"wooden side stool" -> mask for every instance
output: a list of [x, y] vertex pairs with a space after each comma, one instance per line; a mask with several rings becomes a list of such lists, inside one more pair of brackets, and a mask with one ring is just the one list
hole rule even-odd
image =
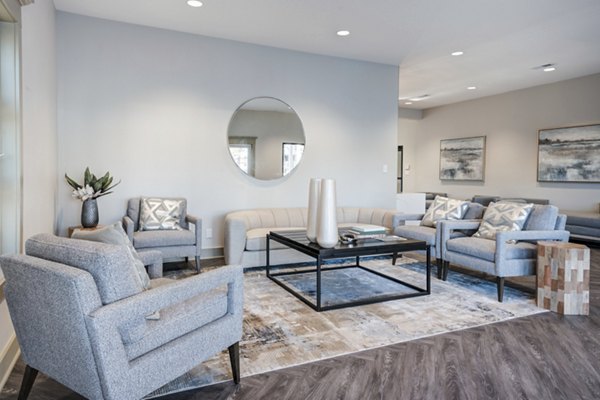
[[565, 242], [538, 241], [537, 284], [537, 306], [565, 315], [589, 315], [590, 253], [589, 248], [583, 245]]

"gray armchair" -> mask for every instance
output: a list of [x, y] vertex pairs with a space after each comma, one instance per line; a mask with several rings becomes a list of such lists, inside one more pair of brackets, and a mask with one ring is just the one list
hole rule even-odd
[[146, 250], [157, 250], [162, 253], [163, 259], [183, 257], [188, 261], [189, 257], [195, 257], [196, 268], [199, 273], [200, 270], [200, 258], [202, 247], [202, 220], [187, 213], [187, 201], [182, 198], [171, 198], [171, 200], [182, 200], [183, 202], [179, 224], [182, 230], [154, 230], [144, 231], [140, 230], [140, 197], [134, 198], [128, 200], [127, 214], [122, 219], [123, 226], [135, 249], [140, 253]]
[[[443, 270], [441, 256], [441, 229], [439, 223], [437, 227], [433, 227], [418, 225], [406, 225], [406, 221], [421, 221], [425, 214], [399, 214], [394, 217], [394, 228], [393, 233], [398, 236], [408, 238], [406, 239], [421, 240], [427, 242], [430, 246], [431, 255], [436, 258], [437, 272], [437, 276], [441, 279]], [[480, 220], [486, 208], [480, 204], [474, 203], [469, 203], [463, 219], [470, 220]], [[458, 231], [454, 231], [450, 234], [454, 237], [465, 236], [464, 232]], [[395, 265], [397, 255], [393, 254], [393, 264]]]
[[450, 263], [488, 274], [496, 277], [498, 301], [503, 302], [504, 283], [505, 277], [535, 275], [537, 262], [537, 241], [545, 240], [568, 241], [569, 237], [569, 232], [565, 230], [566, 215], [558, 214], [558, 210], [555, 206], [535, 204], [521, 231], [499, 232], [493, 240], [477, 237], [452, 237], [453, 231], [474, 230], [479, 229], [480, 221], [441, 221], [441, 256], [443, 260], [443, 279], [446, 280]]
[[27, 398], [38, 370], [86, 398], [116, 400], [139, 399], [178, 377], [223, 349], [228, 348], [235, 382], [239, 383], [239, 341], [242, 335], [243, 275], [240, 266], [228, 266], [187, 278], [162, 284], [149, 290], [143, 290], [125, 246], [70, 239], [43, 234], [32, 237], [26, 244], [26, 255], [0, 256], [0, 263], [6, 278], [5, 294], [10, 314], [22, 352], [23, 359], [27, 365], [19, 399]]

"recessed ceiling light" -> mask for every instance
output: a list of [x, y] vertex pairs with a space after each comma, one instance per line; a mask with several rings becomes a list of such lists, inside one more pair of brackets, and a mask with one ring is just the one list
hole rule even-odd
[[555, 71], [556, 69], [556, 64], [552, 63], [548, 63], [546, 64], [540, 65], [533, 68], [535, 70], [543, 70], [544, 72], [548, 72]]
[[474, 90], [478, 88], [475, 86], [470, 86], [466, 88], [469, 90]]
[[339, 30], [338, 32], [337, 30], [337, 35], [343, 37], [348, 36], [350, 33], [350, 31], [346, 30]]
[[464, 52], [462, 51], [454, 51], [456, 52], [452, 52], [451, 55], [454, 56], [460, 56], [464, 54]]
[[413, 104], [413, 103], [409, 101], [404, 103], [405, 105], [409, 105]]
[[409, 98], [408, 100], [412, 102], [416, 102], [424, 100], [430, 96], [429, 94], [426, 94], [415, 97]]
[[194, 7], [200, 7], [204, 4], [200, 1], [196, 0], [188, 0], [187, 3], [189, 6]]

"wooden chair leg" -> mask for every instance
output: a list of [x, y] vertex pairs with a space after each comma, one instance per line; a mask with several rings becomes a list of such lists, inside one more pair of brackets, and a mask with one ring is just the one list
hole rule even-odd
[[436, 262], [437, 272], [437, 278], [440, 279], [442, 278], [442, 274], [444, 266], [443, 265], [444, 261], [438, 258], [436, 258]]
[[197, 273], [200, 273], [201, 267], [200, 262], [200, 258], [201, 257], [197, 256], [196, 255], [195, 260]]
[[240, 384], [240, 375], [239, 352], [239, 342], [237, 342], [232, 345], [228, 347], [228, 349], [231, 365], [232, 370], [233, 380], [235, 384]]
[[392, 264], [395, 265], [398, 257], [398, 253], [393, 253], [392, 258]]
[[25, 369], [20, 390], [18, 397], [18, 400], [26, 400], [28, 397], [34, 382], [38, 374], [38, 370], [31, 367], [28, 364]]
[[504, 284], [505, 277], [497, 277], [496, 280], [497, 284], [498, 300], [499, 302], [503, 302]]

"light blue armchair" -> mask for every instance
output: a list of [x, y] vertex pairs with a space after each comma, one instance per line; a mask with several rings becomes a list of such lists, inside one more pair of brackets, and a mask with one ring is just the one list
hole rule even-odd
[[568, 241], [569, 237], [569, 232], [565, 230], [566, 216], [558, 213], [558, 209], [551, 205], [541, 205], [535, 204], [522, 230], [502, 232], [497, 233], [494, 240], [471, 236], [454, 238], [452, 234], [456, 231], [475, 230], [479, 228], [480, 222], [472, 221], [441, 221], [441, 256], [443, 260], [443, 279], [446, 280], [450, 263], [458, 265], [496, 277], [498, 301], [503, 302], [504, 285], [505, 277], [535, 275], [537, 262], [537, 241], [547, 240]]
[[26, 255], [0, 256], [0, 265], [6, 277], [5, 296], [26, 367], [19, 399], [26, 399], [39, 371], [85, 397], [91, 399], [120, 400], [139, 399], [159, 388], [224, 349], [228, 347], [235, 383], [239, 382], [239, 343], [242, 333], [243, 291], [243, 274], [240, 266], [228, 266], [177, 281], [161, 280], [151, 281], [153, 289], [144, 290], [125, 246], [63, 238], [45, 234], [32, 237], [26, 244]]
[[[427, 242], [430, 246], [431, 255], [436, 258], [437, 271], [437, 275], [441, 280], [443, 268], [441, 257], [441, 229], [439, 223], [436, 227], [432, 227], [419, 225], [406, 225], [406, 221], [421, 221], [425, 214], [396, 214], [393, 219], [394, 225], [393, 233], [398, 236], [408, 238], [406, 239], [421, 240]], [[477, 203], [470, 202], [463, 219], [478, 221], [482, 216], [485, 210], [485, 207]], [[456, 230], [451, 233], [452, 237], [466, 236], [464, 232]], [[393, 256], [393, 264], [395, 265], [397, 256], [395, 253]]]

